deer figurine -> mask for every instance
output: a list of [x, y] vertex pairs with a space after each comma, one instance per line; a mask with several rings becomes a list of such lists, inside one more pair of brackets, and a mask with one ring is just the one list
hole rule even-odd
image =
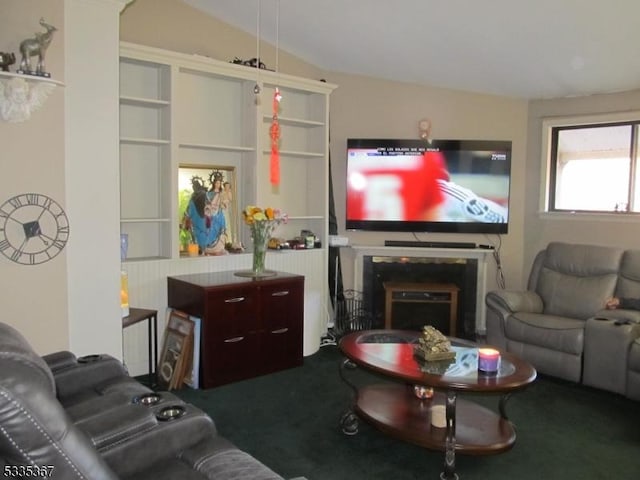
[[[45, 66], [44, 61], [46, 51], [52, 39], [53, 35], [57, 28], [44, 22], [44, 18], [41, 18], [39, 23], [47, 31], [43, 33], [35, 33], [34, 37], [23, 40], [20, 44], [19, 48], [22, 56], [21, 60], [19, 73], [33, 74], [47, 77], [50, 75], [44, 70]], [[31, 63], [31, 57], [38, 56], [38, 63], [34, 72]]]

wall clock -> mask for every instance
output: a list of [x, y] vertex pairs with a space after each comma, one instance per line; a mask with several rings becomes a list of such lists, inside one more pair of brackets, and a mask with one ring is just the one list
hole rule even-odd
[[46, 262], [58, 255], [66, 245], [69, 235], [69, 224], [67, 216], [61, 206], [55, 201], [46, 195], [35, 193], [25, 193], [11, 197], [0, 206], [0, 253], [12, 261], [24, 265], [34, 265]]

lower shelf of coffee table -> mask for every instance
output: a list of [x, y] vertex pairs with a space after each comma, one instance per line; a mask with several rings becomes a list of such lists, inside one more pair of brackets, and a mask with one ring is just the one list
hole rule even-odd
[[[432, 405], [445, 405], [445, 395], [437, 392], [431, 400], [420, 400], [414, 394], [411, 386], [395, 384], [379, 384], [359, 388], [355, 411], [358, 416], [383, 432], [397, 438], [429, 449], [445, 451], [445, 443], [446, 429], [432, 427], [430, 421], [430, 410]], [[510, 449], [515, 444], [516, 434], [510, 421], [502, 418], [496, 413], [476, 403], [462, 399], [459, 394], [456, 403], [456, 414], [455, 447], [456, 453], [475, 455], [487, 455], [500, 453]]]

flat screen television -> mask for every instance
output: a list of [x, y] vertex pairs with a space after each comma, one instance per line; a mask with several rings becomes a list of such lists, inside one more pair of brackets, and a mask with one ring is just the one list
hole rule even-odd
[[511, 142], [479, 140], [434, 140], [430, 141], [407, 139], [347, 139], [346, 230], [414, 232], [482, 233], [502, 234], [508, 232], [511, 156]]

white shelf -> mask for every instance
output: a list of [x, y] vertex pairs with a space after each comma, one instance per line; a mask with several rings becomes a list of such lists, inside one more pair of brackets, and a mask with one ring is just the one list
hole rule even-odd
[[[0, 81], [3, 87], [2, 91], [6, 93], [0, 97], [0, 113], [3, 120], [16, 123], [27, 121], [31, 116], [31, 114], [41, 108], [49, 96], [57, 86], [65, 86], [62, 82], [47, 77], [32, 75], [27, 75], [0, 71]], [[10, 90], [20, 92], [21, 95], [8, 94]]]
[[[278, 116], [278, 122], [283, 125], [298, 126], [298, 127], [309, 128], [324, 127], [325, 123], [323, 122], [303, 119], [283, 117]], [[271, 123], [273, 119], [273, 115], [263, 115], [263, 121]]]
[[150, 98], [132, 97], [124, 96], [120, 96], [120, 103], [123, 105], [127, 105], [147, 107], [152, 107], [163, 108], [169, 106], [171, 103], [165, 100], [161, 100]]
[[171, 141], [167, 140], [147, 138], [140, 138], [124, 137], [120, 137], [120, 143], [126, 144], [149, 145], [159, 145], [157, 146], [165, 145], [169, 145]]
[[256, 150], [251, 147], [236, 146], [228, 145], [207, 144], [187, 143], [180, 143], [178, 146], [181, 148], [186, 148], [208, 150], [226, 151], [233, 152], [252, 152]]
[[0, 79], [4, 78], [7, 79], [15, 78], [22, 79], [30, 83], [47, 83], [52, 84], [56, 86], [64, 86], [63, 82], [52, 79], [50, 77], [46, 77], [34, 75], [30, 75], [20, 74], [9, 72], [0, 71]]
[[120, 223], [156, 223], [171, 222], [171, 219], [167, 218], [121, 218]]
[[313, 220], [321, 220], [325, 218], [324, 216], [316, 215], [308, 215], [306, 216], [289, 216], [288, 219], [290, 221]]
[[[279, 156], [289, 157], [312, 158], [321, 158], [325, 157], [325, 153], [321, 152], [294, 151], [283, 150], [279, 150]], [[271, 150], [263, 150], [263, 154], [267, 155], [271, 155]]]

